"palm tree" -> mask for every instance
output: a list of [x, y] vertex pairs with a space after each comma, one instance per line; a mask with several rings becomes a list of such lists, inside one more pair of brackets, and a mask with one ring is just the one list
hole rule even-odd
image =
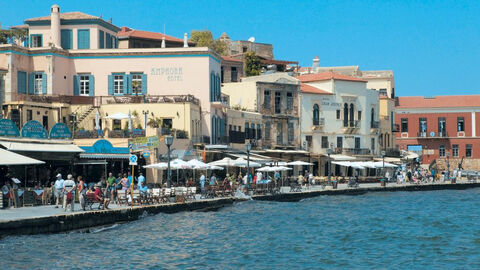
[[153, 117], [155, 118], [150, 118], [147, 124], [149, 127], [154, 128], [160, 128], [162, 124], [162, 119], [158, 117]]

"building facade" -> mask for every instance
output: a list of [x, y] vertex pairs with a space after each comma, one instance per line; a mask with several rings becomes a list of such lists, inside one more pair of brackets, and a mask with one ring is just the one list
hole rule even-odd
[[396, 115], [395, 120], [400, 129], [396, 138], [396, 143], [401, 150], [405, 150], [417, 152], [421, 156], [420, 161], [422, 164], [431, 165], [437, 164], [441, 169], [446, 169], [447, 158], [452, 168], [457, 168], [459, 163], [464, 169], [476, 170], [480, 169], [480, 95], [474, 95], [470, 96], [440, 96], [425, 98], [427, 97], [396, 97]]

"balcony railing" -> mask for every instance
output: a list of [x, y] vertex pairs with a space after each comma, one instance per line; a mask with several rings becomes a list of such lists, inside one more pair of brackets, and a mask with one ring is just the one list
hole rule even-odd
[[145, 96], [100, 96], [94, 97], [94, 105], [98, 106], [106, 104], [137, 104], [139, 103], [144, 104], [155, 103], [153, 104], [160, 103], [192, 103], [198, 105], [200, 101], [192, 95], [147, 95]]
[[417, 135], [417, 137], [423, 138], [427, 137], [427, 132], [419, 132]]
[[350, 121], [344, 121], [344, 127], [346, 128], [350, 127], [352, 128], [356, 128], [360, 127], [360, 120], [352, 120]]
[[145, 130], [141, 129], [133, 129], [132, 131], [124, 130], [112, 130], [108, 132], [108, 137], [111, 138], [130, 138], [141, 137], [145, 137]]
[[440, 132], [435, 132], [434, 134], [427, 132], [421, 132], [417, 133], [417, 137], [420, 138], [426, 138], [424, 139], [433, 138], [446, 138], [448, 137], [448, 133], [446, 131], [442, 131]]
[[316, 122], [314, 118], [313, 124], [314, 126], [318, 126], [321, 127], [325, 126], [325, 118], [319, 118], [318, 121], [317, 120]]
[[336, 148], [336, 153], [340, 154], [344, 154], [361, 155], [370, 155], [371, 153], [371, 149], [365, 148]]
[[175, 137], [173, 138], [180, 139], [188, 139], [189, 137], [188, 132], [183, 130], [179, 130], [170, 128], [157, 128], [157, 134], [158, 136], [171, 135]]
[[104, 134], [103, 130], [77, 130], [76, 132], [75, 130], [74, 138], [77, 139], [85, 139], [96, 138], [100, 138], [104, 136]]
[[372, 121], [371, 124], [371, 128], [374, 129], [378, 129], [379, 127], [379, 121]]

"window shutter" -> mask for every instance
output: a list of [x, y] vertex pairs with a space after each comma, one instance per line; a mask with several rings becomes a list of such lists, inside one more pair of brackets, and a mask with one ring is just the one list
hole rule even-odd
[[42, 73], [42, 92], [43, 94], [47, 94], [47, 77], [45, 73]]
[[123, 80], [124, 84], [123, 91], [124, 96], [126, 94], [130, 94], [131, 92], [131, 86], [129, 82], [131, 81], [130, 76], [132, 75], [125, 75], [127, 74], [123, 75]]
[[80, 84], [79, 81], [79, 77], [78, 75], [74, 75], [73, 78], [73, 84], [74, 92], [74, 96], [79, 96], [79, 87], [80, 89], [79, 84]]
[[30, 94], [34, 94], [34, 73], [30, 73], [29, 75], [28, 73], [28, 93]]
[[147, 94], [147, 74], [142, 74], [142, 94], [145, 95]]
[[89, 92], [89, 96], [94, 96], [94, 92], [95, 86], [94, 77], [93, 75], [89, 75], [89, 88], [90, 86]]
[[40, 35], [39, 42], [39, 47], [43, 47], [43, 37], [44, 36]]
[[105, 35], [104, 31], [100, 30], [99, 31], [99, 48], [102, 49], [105, 47], [105, 41], [104, 43]]
[[108, 94], [113, 96], [114, 95], [113, 82], [113, 75], [108, 75]]
[[26, 87], [27, 89], [26, 80], [26, 73], [24, 72], [18, 71], [17, 74], [17, 92], [20, 94], [26, 94]]

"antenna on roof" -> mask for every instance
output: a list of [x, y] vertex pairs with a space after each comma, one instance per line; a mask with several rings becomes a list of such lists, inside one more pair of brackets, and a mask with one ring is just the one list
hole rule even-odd
[[163, 27], [164, 25], [162, 40], [161, 44], [161, 48], [165, 48], [166, 47], [165, 40], [165, 30], [166, 32], [165, 27], [165, 23], [164, 23]]
[[255, 43], [255, 36], [254, 38], [253, 36], [249, 38], [248, 41], [253, 43], [254, 41]]

